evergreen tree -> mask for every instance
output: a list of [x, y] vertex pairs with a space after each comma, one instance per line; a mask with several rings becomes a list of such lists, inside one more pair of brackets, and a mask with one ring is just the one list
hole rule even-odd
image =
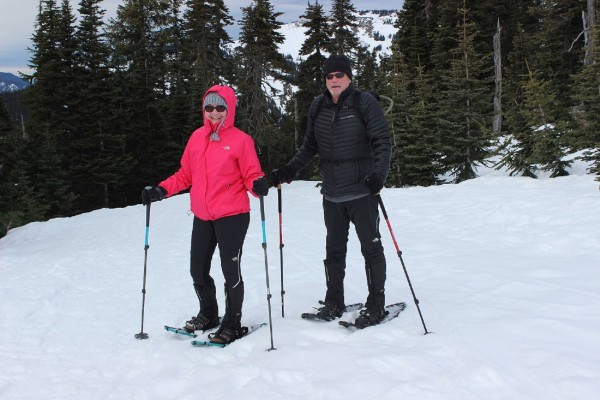
[[493, 166], [498, 169], [506, 168], [510, 171], [510, 175], [520, 174], [529, 177], [536, 178], [536, 168], [531, 161], [531, 155], [533, 151], [534, 143], [529, 131], [528, 120], [521, 111], [525, 100], [524, 87], [524, 77], [528, 77], [527, 58], [530, 53], [529, 44], [526, 40], [525, 29], [531, 28], [518, 23], [513, 40], [512, 50], [508, 56], [509, 62], [505, 70], [505, 95], [506, 101], [505, 118], [510, 136], [501, 139], [497, 152], [502, 159]]
[[459, 16], [455, 37], [455, 47], [450, 50], [450, 72], [444, 77], [439, 104], [438, 113], [442, 113], [444, 123], [440, 125], [440, 133], [444, 146], [444, 165], [456, 183], [477, 177], [476, 166], [485, 164], [485, 159], [488, 153], [489, 135], [488, 123], [491, 119], [491, 103], [487, 83], [491, 81], [492, 69], [490, 63], [475, 52], [475, 43], [478, 32], [474, 24], [468, 18], [470, 11], [465, 8], [466, 0], [462, 0], [462, 5], [456, 12]]
[[533, 34], [532, 40], [535, 44], [536, 51], [529, 56], [529, 64], [540, 80], [546, 82], [548, 89], [556, 95], [553, 103], [547, 105], [549, 113], [553, 116], [555, 126], [562, 125], [559, 145], [566, 146], [575, 146], [576, 137], [572, 134], [573, 126], [571, 105], [573, 78], [582, 68], [583, 41], [575, 41], [582, 28], [581, 16], [585, 5], [581, 0], [564, 0], [559, 2], [551, 2], [545, 1], [531, 9], [533, 16], [542, 23]]
[[276, 100], [280, 93], [271, 83], [271, 79], [285, 80], [289, 78], [285, 74], [289, 72], [289, 66], [284, 56], [279, 52], [278, 47], [284, 40], [283, 35], [278, 31], [282, 24], [277, 18], [282, 14], [275, 12], [269, 0], [254, 0], [250, 6], [242, 8], [243, 16], [241, 23], [240, 45], [236, 50], [238, 69], [236, 76], [239, 97], [236, 121], [240, 128], [253, 136], [257, 145], [259, 156], [263, 162], [263, 167], [278, 163], [278, 153], [276, 149], [281, 146], [278, 142], [292, 139], [282, 137], [276, 125], [279, 121], [280, 115]]
[[[323, 92], [324, 88], [324, 80], [322, 71], [322, 67], [326, 59], [325, 52], [330, 48], [331, 42], [331, 35], [327, 18], [324, 12], [323, 6], [316, 1], [313, 5], [309, 3], [305, 13], [301, 16], [302, 26], [306, 29], [305, 36], [305, 40], [300, 48], [299, 55], [304, 58], [299, 65], [299, 72], [297, 82], [298, 90], [295, 97], [297, 110], [298, 128], [300, 132], [306, 131], [306, 123], [310, 105], [316, 96]], [[299, 136], [294, 145], [299, 146], [303, 140]]]
[[28, 79], [34, 83], [27, 92], [25, 100], [30, 108], [30, 121], [26, 128], [29, 142], [22, 157], [28, 161], [27, 175], [32, 177], [35, 192], [43, 196], [48, 205], [45, 217], [74, 215], [75, 211], [73, 206], [76, 198], [71, 186], [68, 168], [70, 158], [70, 142], [72, 130], [72, 121], [69, 109], [73, 98], [73, 64], [72, 60], [73, 42], [73, 26], [74, 17], [68, 1], [64, 0], [60, 8], [54, 0], [41, 0], [39, 7], [35, 30], [32, 40], [30, 67], [34, 72]]
[[139, 202], [139, 191], [140, 183], [154, 184], [178, 168], [181, 149], [172, 139], [166, 126], [164, 111], [164, 99], [167, 95], [165, 80], [168, 70], [166, 65], [170, 49], [170, 42], [164, 38], [169, 34], [162, 32], [170, 27], [172, 9], [170, 0], [126, 0], [117, 8], [117, 15], [108, 28], [108, 36], [111, 46], [111, 94], [116, 107], [115, 117], [118, 125], [114, 128], [127, 139], [127, 152], [133, 156], [133, 160], [131, 172], [123, 184], [129, 189], [127, 202]]
[[378, 79], [379, 75], [379, 67], [377, 61], [377, 50], [369, 51], [366, 46], [360, 46], [357, 52], [356, 62], [354, 67], [355, 73], [353, 77], [353, 84], [361, 90], [373, 90], [377, 92], [380, 87], [382, 82]]
[[524, 87], [524, 100], [522, 112], [527, 122], [534, 145], [531, 155], [531, 163], [540, 165], [541, 170], [551, 172], [551, 177], [568, 175], [566, 168], [573, 162], [561, 160], [565, 155], [561, 145], [561, 138], [565, 133], [565, 123], [557, 114], [553, 114], [557, 100], [557, 95], [553, 92], [551, 83], [539, 78], [530, 69], [529, 78]]
[[[600, 114], [600, 46], [596, 45], [589, 53], [589, 63], [582, 68], [575, 78], [574, 100], [576, 101], [576, 116], [579, 127], [580, 135], [577, 147], [581, 149], [587, 149], [585, 153], [584, 160], [591, 162], [589, 172], [597, 175], [596, 181], [600, 181], [600, 120], [598, 117]], [[595, 39], [595, 44], [600, 43], [600, 29], [596, 23], [590, 33]]]
[[71, 138], [70, 174], [73, 187], [79, 198], [79, 208], [83, 211], [112, 206], [123, 206], [127, 204], [120, 195], [123, 189], [121, 183], [128, 174], [131, 158], [125, 151], [125, 136], [115, 126], [109, 84], [109, 48], [103, 33], [103, 16], [105, 12], [100, 7], [101, 0], [81, 0], [79, 10], [81, 18], [75, 34], [77, 46], [74, 56], [76, 70], [74, 84], [77, 92], [74, 96], [70, 110], [73, 120], [73, 134]]
[[409, 83], [407, 67], [404, 61], [404, 56], [398, 47], [397, 41], [392, 41], [392, 53], [390, 57], [389, 62], [385, 64], [385, 69], [388, 79], [388, 84], [384, 88], [384, 94], [390, 97], [393, 102], [393, 108], [388, 118], [393, 150], [391, 158], [390, 170], [388, 175], [387, 184], [393, 186], [400, 186], [402, 181], [402, 175], [404, 164], [404, 149], [401, 141], [408, 130], [405, 128], [409, 125], [408, 112], [411, 97], [408, 89]]
[[25, 89], [17, 91], [11, 92], [5, 92], [1, 94], [4, 98], [6, 107], [12, 120], [18, 125], [20, 130], [24, 130], [24, 125], [29, 119], [29, 110], [23, 100], [25, 92], [28, 92], [29, 88], [25, 88]]
[[15, 127], [5, 106], [4, 96], [0, 95], [0, 238], [6, 235], [9, 230], [32, 221], [43, 219], [47, 210], [40, 198], [35, 193], [27, 176], [26, 167], [22, 156], [24, 143], [23, 138]]
[[396, 22], [395, 26], [398, 30], [393, 46], [391, 64], [393, 70], [391, 91], [395, 110], [392, 121], [396, 144], [392, 159], [395, 177], [399, 186], [421, 185], [426, 186], [440, 183], [438, 176], [442, 171], [440, 167], [440, 157], [442, 151], [438, 125], [443, 116], [436, 112], [439, 100], [439, 83], [431, 62], [436, 14], [436, 4], [430, 0], [424, 2], [420, 1], [406, 0]]
[[[325, 14], [323, 5], [316, 1], [312, 4], [309, 2], [304, 14], [299, 17], [305, 30], [305, 39], [298, 54], [301, 58], [298, 68], [298, 75], [296, 81], [298, 89], [294, 95], [293, 102], [288, 109], [288, 113], [294, 116], [294, 136], [293, 145], [286, 157], [289, 159], [301, 144], [307, 128], [307, 123], [310, 106], [315, 98], [324, 91], [324, 80], [322, 69], [327, 53], [331, 47], [331, 33], [328, 18]], [[313, 179], [316, 164], [301, 171], [301, 179]]]
[[395, 40], [398, 44], [397, 48], [402, 50], [403, 58], [408, 70], [414, 74], [423, 67], [426, 73], [431, 69], [431, 65], [430, 61], [433, 44], [432, 38], [436, 23], [435, 0], [404, 0], [402, 10], [399, 14], [395, 26], [398, 30]]
[[161, 114], [164, 118], [166, 135], [172, 142], [173, 156], [178, 148], [180, 153], [186, 144], [190, 134], [197, 125], [194, 121], [200, 113], [200, 109], [194, 109], [195, 99], [192, 92], [196, 88], [193, 83], [191, 63], [189, 61], [188, 52], [184, 45], [186, 38], [185, 27], [186, 21], [180, 17], [180, 10], [182, 6], [182, 0], [170, 0], [169, 11], [166, 16], [165, 27], [160, 33], [159, 47], [164, 49], [161, 77], [158, 82], [162, 95], [158, 99], [158, 106]]
[[356, 9], [351, 0], [332, 0], [332, 7], [330, 15], [330, 22], [332, 38], [330, 50], [330, 54], [342, 54], [348, 56], [352, 61], [356, 61], [358, 56], [358, 50], [362, 47], [356, 32], [358, 28], [356, 13]]
[[178, 83], [175, 95], [181, 97], [178, 106], [181, 112], [191, 113], [191, 117], [187, 117], [188, 129], [181, 132], [186, 135], [180, 138], [182, 142], [187, 142], [189, 132], [203, 123], [202, 104], [201, 105], [202, 96], [209, 87], [217, 83], [225, 84], [233, 82], [233, 60], [228, 47], [233, 41], [226, 30], [227, 25], [233, 25], [233, 19], [229, 14], [229, 10], [222, 0], [187, 0], [184, 14], [182, 30], [182, 50], [179, 55], [179, 61], [178, 66], [182, 81]]
[[566, 0], [562, 2], [552, 2], [538, 1], [528, 8], [527, 24], [517, 24], [511, 52], [508, 57], [509, 62], [506, 68], [506, 119], [508, 130], [512, 135], [502, 148], [503, 154], [501, 165], [507, 165], [512, 173], [522, 173], [527, 176], [535, 176], [536, 163], [546, 170], [551, 170], [553, 176], [566, 174], [564, 168], [568, 165], [558, 159], [564, 152], [565, 146], [574, 144], [573, 125], [570, 106], [572, 77], [578, 73], [581, 52], [569, 50], [582, 47], [574, 41], [580, 28], [581, 3], [577, 1]]
[[213, 84], [230, 82], [233, 78], [232, 58], [226, 47], [233, 42], [225, 28], [233, 23], [233, 18], [229, 15], [229, 11], [223, 0], [189, 0], [185, 3], [187, 7], [184, 16], [183, 54], [182, 59], [185, 66], [190, 68], [191, 77], [190, 81], [192, 98], [195, 102], [193, 106], [194, 112], [199, 113], [199, 121], [202, 121], [200, 100], [205, 91]]
[[438, 177], [442, 171], [440, 163], [441, 147], [441, 142], [437, 128], [439, 123], [437, 119], [439, 115], [436, 111], [437, 103], [434, 82], [432, 82], [431, 75], [426, 73], [424, 67], [418, 67], [412, 84], [414, 88], [412, 91], [407, 110], [406, 123], [400, 131], [399, 150], [402, 154], [402, 162], [398, 179], [399, 186], [412, 186], [416, 185], [423, 186], [435, 185], [441, 182]]

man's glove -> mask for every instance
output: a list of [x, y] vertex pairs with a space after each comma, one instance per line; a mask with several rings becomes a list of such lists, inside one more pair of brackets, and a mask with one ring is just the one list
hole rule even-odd
[[270, 177], [272, 182], [275, 187], [283, 183], [291, 183], [295, 176], [297, 171], [293, 167], [289, 166], [285, 166], [279, 169], [274, 169], [271, 173]]
[[146, 187], [142, 192], [142, 204], [147, 205], [153, 202], [159, 201], [163, 200], [166, 196], [167, 192], [162, 186], [158, 186], [156, 187]]
[[252, 191], [256, 194], [260, 196], [267, 196], [268, 194], [269, 186], [267, 180], [263, 178], [258, 178], [260, 179], [256, 179], [253, 183]]
[[381, 190], [383, 188], [384, 184], [381, 178], [375, 173], [375, 172], [365, 178], [364, 183], [373, 195], [374, 194], [378, 194]]

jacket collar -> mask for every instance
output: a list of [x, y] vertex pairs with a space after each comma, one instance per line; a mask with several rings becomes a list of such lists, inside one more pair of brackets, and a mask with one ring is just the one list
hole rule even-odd
[[[340, 94], [340, 98], [337, 104], [340, 105], [344, 103], [348, 98], [355, 90], [352, 83], [350, 83], [350, 85]], [[332, 98], [331, 93], [327, 90], [325, 90], [324, 94], [326, 99], [328, 99], [329, 104], [335, 105]]]

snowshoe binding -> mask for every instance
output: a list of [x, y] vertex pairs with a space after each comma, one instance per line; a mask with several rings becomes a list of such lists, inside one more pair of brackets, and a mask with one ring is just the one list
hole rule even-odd
[[200, 313], [195, 317], [192, 317], [188, 322], [187, 320], [184, 329], [189, 332], [192, 333], [196, 331], [206, 331], [219, 326], [220, 322], [220, 318], [218, 317], [211, 319], [207, 317], [204, 314]]
[[225, 327], [221, 327], [214, 333], [208, 336], [210, 342], [216, 344], [223, 345], [227, 345], [236, 340], [244, 336], [248, 333], [248, 327], [241, 327], [236, 329], [232, 328]]
[[379, 324], [385, 317], [389, 312], [382, 310], [379, 311], [366, 308], [360, 311], [359, 316], [355, 319], [354, 325], [356, 328], [361, 329], [371, 326]]
[[344, 307], [340, 307], [336, 305], [328, 303], [321, 303], [324, 305], [318, 309], [316, 315], [318, 319], [327, 321], [331, 321], [337, 318], [341, 317], [344, 311]]

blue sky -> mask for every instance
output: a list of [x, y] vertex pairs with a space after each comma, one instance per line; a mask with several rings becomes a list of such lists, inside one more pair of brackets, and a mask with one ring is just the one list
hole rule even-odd
[[[37, 11], [39, 0], [0, 0], [0, 72], [9, 72], [17, 74], [19, 72], [29, 72], [27, 64], [31, 54], [26, 50], [30, 45], [30, 40], [33, 33], [35, 18]], [[305, 12], [308, 0], [270, 0], [276, 12], [284, 13], [279, 19], [283, 22], [292, 22]], [[403, 0], [379, 0], [375, 3], [371, 0], [354, 0], [353, 4], [357, 10], [380, 9], [401, 9]], [[224, 0], [231, 14], [236, 20], [241, 18], [241, 8], [251, 4], [251, 0]], [[107, 10], [107, 16], [114, 16], [117, 7], [123, 0], [105, 0], [102, 4], [103, 8]], [[324, 5], [325, 10], [329, 12], [331, 5], [330, 0], [321, 0], [320, 3]], [[72, 7], [77, 10], [79, 1], [71, 0]]]

